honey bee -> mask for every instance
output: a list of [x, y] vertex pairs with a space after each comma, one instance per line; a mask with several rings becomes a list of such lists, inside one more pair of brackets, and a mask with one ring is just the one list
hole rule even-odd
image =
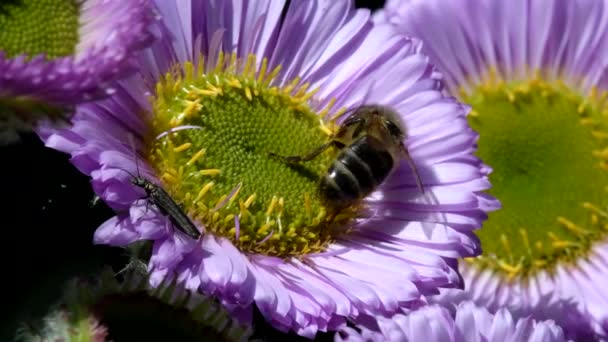
[[391, 175], [399, 165], [401, 160], [406, 160], [412, 170], [419, 190], [424, 194], [424, 189], [417, 169], [404, 143], [406, 133], [404, 125], [395, 111], [389, 107], [378, 105], [363, 105], [355, 109], [352, 115], [343, 122], [336, 133], [327, 142], [304, 155], [294, 156], [282, 156], [272, 153], [270, 154], [289, 163], [295, 163], [312, 160], [327, 149], [333, 146], [339, 149], [339, 153], [324, 175], [320, 177], [318, 192], [322, 201], [334, 215], [345, 208], [357, 203], [371, 193]]

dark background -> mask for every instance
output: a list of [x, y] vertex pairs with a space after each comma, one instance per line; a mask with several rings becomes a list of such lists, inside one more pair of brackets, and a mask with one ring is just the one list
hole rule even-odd
[[[0, 170], [5, 186], [0, 193], [2, 211], [1, 238], [1, 277], [4, 288], [0, 293], [2, 312], [0, 331], [0, 341], [12, 341], [18, 322], [31, 322], [45, 314], [49, 306], [61, 296], [64, 281], [73, 275], [92, 274], [107, 264], [122, 265], [127, 261], [122, 249], [92, 245], [92, 237], [95, 230], [101, 223], [113, 216], [113, 212], [101, 201], [95, 205], [90, 204], [94, 196], [88, 177], [76, 170], [69, 161], [69, 156], [57, 151], [46, 148], [35, 134], [23, 134], [21, 143], [0, 147], [2, 166]], [[355, 1], [357, 7], [380, 8], [384, 1]], [[272, 340], [280, 335], [272, 333], [267, 327], [260, 330]], [[330, 339], [327, 335], [320, 339]]]

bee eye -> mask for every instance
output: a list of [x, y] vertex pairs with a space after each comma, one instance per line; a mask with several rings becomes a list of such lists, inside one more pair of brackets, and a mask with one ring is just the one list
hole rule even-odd
[[389, 131], [390, 134], [395, 137], [400, 137], [404, 134], [403, 133], [399, 127], [393, 122], [389, 120], [386, 120], [385, 123], [386, 126]]

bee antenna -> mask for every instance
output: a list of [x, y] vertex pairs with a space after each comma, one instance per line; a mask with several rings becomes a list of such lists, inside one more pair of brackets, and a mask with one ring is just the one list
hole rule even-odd
[[370, 86], [367, 89], [360, 103], [362, 104], [359, 106], [362, 106], [366, 104], [372, 91], [376, 84], [377, 80], [378, 79], [373, 79], [371, 82]]
[[421, 193], [425, 193], [424, 187], [423, 187], [421, 179], [416, 166], [407, 149], [402, 142], [401, 147], [402, 152], [403, 150], [404, 158], [406, 160], [409, 166], [412, 170], [413, 171], [416, 182], [418, 188]]

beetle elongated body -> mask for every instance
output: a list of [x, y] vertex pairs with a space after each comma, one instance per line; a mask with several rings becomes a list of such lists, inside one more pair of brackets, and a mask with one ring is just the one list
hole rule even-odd
[[162, 214], [168, 216], [175, 227], [193, 239], [199, 239], [201, 234], [192, 221], [183, 210], [171, 197], [163, 188], [142, 177], [133, 177], [131, 183], [134, 185], [144, 189], [150, 200], [158, 207]]

